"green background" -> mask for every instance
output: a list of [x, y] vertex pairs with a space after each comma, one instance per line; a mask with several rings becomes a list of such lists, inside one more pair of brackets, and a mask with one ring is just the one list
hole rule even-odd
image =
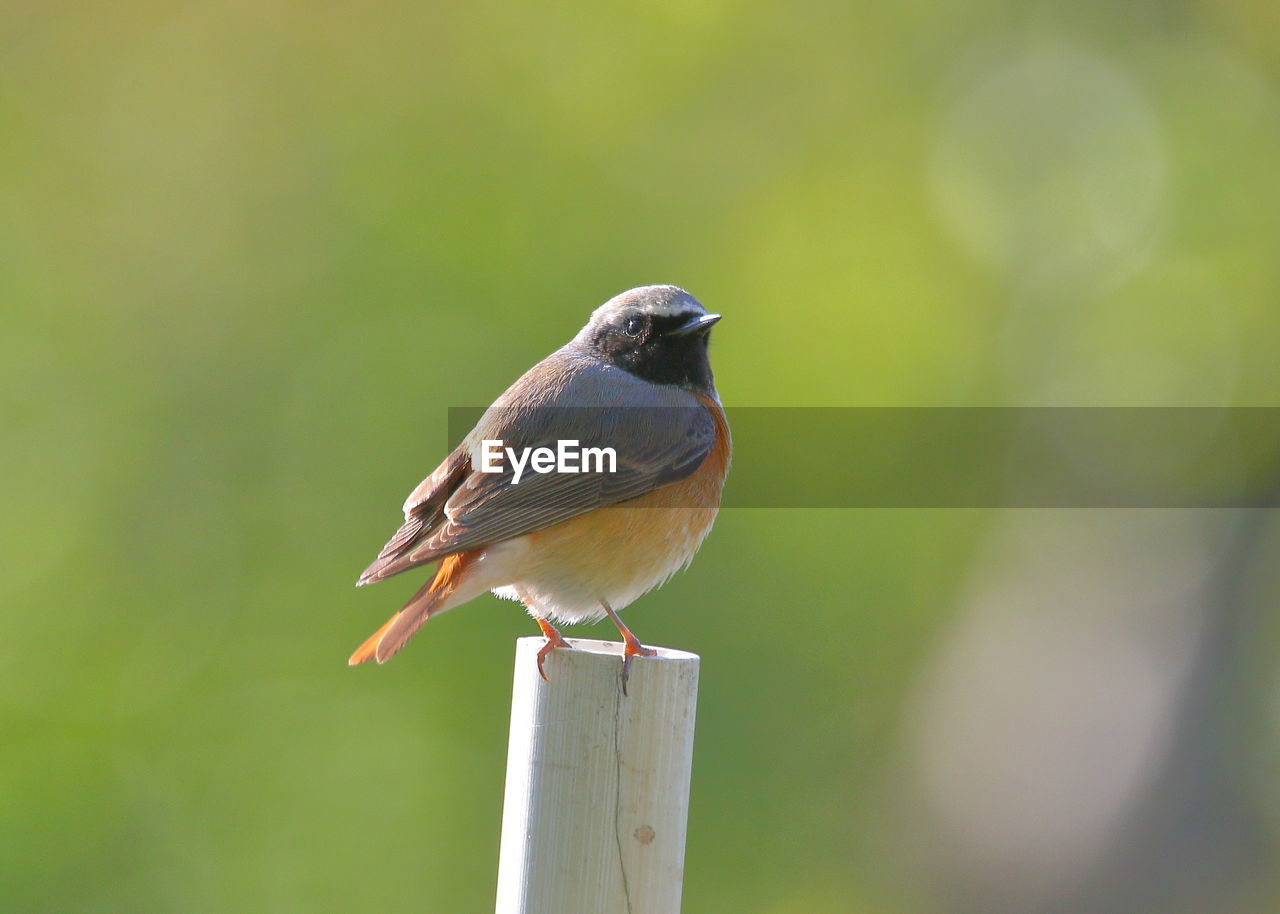
[[[733, 406], [1273, 405], [1280, 390], [1280, 9], [1272, 0], [1052, 4], [971, 0], [935, 3], [371, 4], [242, 1], [211, 3], [8, 3], [0, 17], [0, 728], [0, 911], [483, 911], [493, 904], [514, 638], [535, 631], [517, 607], [487, 597], [431, 623], [391, 665], [348, 670], [345, 657], [421, 583], [417, 573], [359, 592], [352, 582], [397, 525], [399, 501], [445, 455], [448, 407], [482, 404], [576, 331], [594, 306], [630, 285], [675, 282], [724, 315], [711, 349], [720, 393]], [[704, 656], [684, 901], [687, 912], [1270, 911], [1280, 906], [1272, 837], [1280, 824], [1275, 535], [1270, 519], [1217, 512], [1051, 512], [733, 509], [723, 513], [694, 566], [626, 614], [640, 638]], [[1192, 574], [1172, 595], [1152, 586]]]

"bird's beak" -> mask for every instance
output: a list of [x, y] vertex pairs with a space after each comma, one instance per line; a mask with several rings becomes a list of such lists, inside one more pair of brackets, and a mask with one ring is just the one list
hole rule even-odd
[[709, 328], [721, 319], [721, 315], [716, 313], [707, 313], [693, 318], [686, 323], [668, 332], [669, 335], [686, 335], [699, 332]]

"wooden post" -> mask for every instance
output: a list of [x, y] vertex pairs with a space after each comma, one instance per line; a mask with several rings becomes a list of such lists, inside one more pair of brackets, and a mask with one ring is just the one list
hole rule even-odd
[[657, 656], [633, 659], [625, 696], [621, 687], [622, 644], [571, 638], [572, 650], [557, 649], [545, 661], [548, 683], [537, 674], [536, 653], [546, 642], [539, 636], [517, 640], [496, 910], [501, 914], [675, 914], [680, 908], [699, 660], [696, 654], [659, 648]]

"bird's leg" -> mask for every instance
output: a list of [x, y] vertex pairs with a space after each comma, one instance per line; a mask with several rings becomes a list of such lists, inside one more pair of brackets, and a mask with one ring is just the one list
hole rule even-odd
[[534, 617], [547, 640], [546, 644], [538, 651], [536, 660], [539, 673], [545, 681], [550, 682], [543, 668], [543, 663], [546, 657], [554, 648], [561, 647], [568, 649], [572, 647], [563, 637], [558, 630], [543, 618]]
[[543, 664], [546, 657], [554, 648], [561, 647], [568, 649], [572, 647], [563, 637], [559, 631], [546, 620], [542, 616], [535, 606], [532, 597], [523, 587], [515, 586], [515, 592], [530, 614], [538, 624], [548, 642], [537, 652], [536, 659], [539, 674], [546, 682], [550, 682], [543, 668]]
[[629, 665], [634, 656], [656, 656], [657, 650], [644, 647], [607, 602], [601, 597], [601, 604], [610, 618], [618, 628], [624, 640], [624, 657], [622, 671], [622, 681], [623, 693], [626, 694], [626, 686], [629, 674]]

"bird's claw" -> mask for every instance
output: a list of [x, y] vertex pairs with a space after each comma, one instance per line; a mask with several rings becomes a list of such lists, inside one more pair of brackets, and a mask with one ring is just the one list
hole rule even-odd
[[539, 674], [547, 683], [551, 682], [546, 674], [543, 665], [546, 657], [556, 648], [572, 649], [572, 645], [549, 623], [541, 619], [536, 619], [548, 642], [537, 652], [536, 661]]
[[656, 649], [644, 647], [637, 641], [627, 641], [624, 650], [624, 657], [622, 665], [621, 680], [622, 691], [624, 696], [628, 694], [627, 687], [629, 676], [629, 669], [632, 659], [637, 656], [647, 657], [656, 656]]

